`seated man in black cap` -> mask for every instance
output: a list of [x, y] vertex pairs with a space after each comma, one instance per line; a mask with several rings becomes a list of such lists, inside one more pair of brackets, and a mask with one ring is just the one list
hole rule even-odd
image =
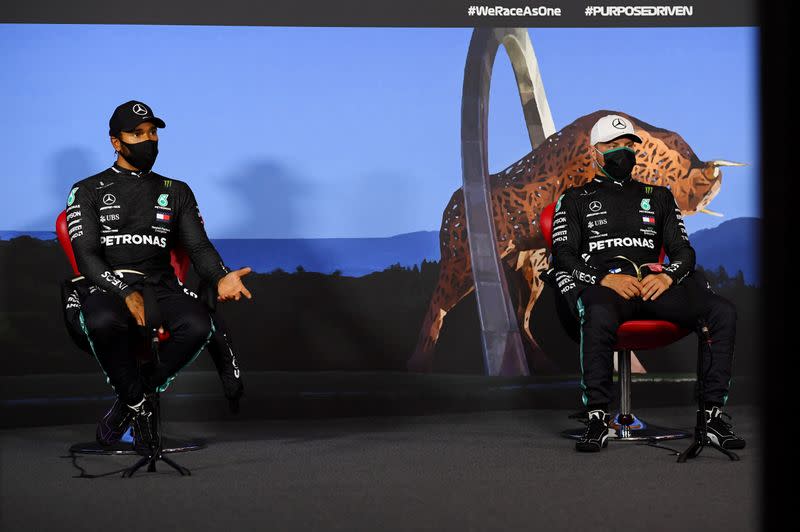
[[[543, 276], [571, 298], [580, 323], [580, 341], [582, 401], [587, 410], [587, 429], [576, 445], [577, 451], [598, 451], [607, 445], [613, 369], [613, 354], [617, 328], [622, 322], [633, 319], [660, 319], [674, 322], [690, 330], [700, 330], [699, 323], [707, 324], [712, 339], [710, 359], [706, 361], [703, 383], [709, 439], [727, 449], [739, 449], [745, 446], [744, 440], [733, 432], [721, 409], [728, 397], [736, 328], [736, 310], [733, 304], [714, 292], [695, 270], [695, 253], [689, 242], [680, 211], [669, 188], [639, 183], [630, 176], [636, 163], [635, 143], [642, 143], [629, 120], [618, 115], [607, 115], [597, 121], [590, 133], [590, 150], [599, 173], [583, 186], [568, 189], [558, 200], [553, 221], [553, 268]], [[662, 245], [670, 261], [668, 265], [658, 264]]]
[[[150, 445], [155, 431], [149, 394], [158, 389], [163, 391], [179, 370], [193, 360], [209, 343], [214, 327], [208, 310], [200, 301], [184, 294], [170, 262], [170, 249], [179, 244], [185, 249], [200, 277], [216, 287], [219, 301], [252, 297], [240, 278], [251, 272], [250, 267], [230, 272], [207, 237], [196, 200], [188, 184], [151, 172], [158, 153], [158, 129], [166, 126], [143, 102], [129, 101], [116, 108], [109, 122], [111, 143], [118, 157], [110, 168], [75, 183], [69, 194], [66, 210], [69, 236], [80, 273], [93, 284], [81, 305], [80, 324], [92, 350], [118, 397], [113, 406], [97, 425], [97, 441], [107, 446], [119, 440], [132, 422], [137, 444]], [[164, 327], [171, 337], [160, 349], [160, 367], [151, 377], [140, 375], [136, 359], [130, 352], [130, 341], [138, 336], [146, 321], [142, 291], [145, 282], [152, 287]]]

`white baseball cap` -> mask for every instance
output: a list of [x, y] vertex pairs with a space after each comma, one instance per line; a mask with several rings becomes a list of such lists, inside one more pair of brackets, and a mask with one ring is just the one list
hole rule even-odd
[[615, 114], [611, 114], [602, 117], [595, 123], [591, 130], [590, 137], [590, 143], [593, 146], [599, 142], [608, 142], [622, 136], [627, 136], [639, 143], [642, 143], [642, 139], [635, 134], [633, 125], [630, 120]]

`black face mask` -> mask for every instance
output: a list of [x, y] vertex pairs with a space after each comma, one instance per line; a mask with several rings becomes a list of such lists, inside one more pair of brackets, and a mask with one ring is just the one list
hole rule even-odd
[[631, 173], [636, 164], [636, 153], [632, 148], [626, 147], [619, 147], [603, 152], [599, 152], [604, 155], [605, 164], [601, 169], [606, 175], [618, 181], [622, 181], [631, 177]]
[[141, 171], [148, 172], [153, 166], [158, 154], [158, 141], [149, 140], [133, 144], [129, 144], [120, 140], [121, 144], [127, 148], [128, 154], [120, 153], [125, 160], [134, 167]]

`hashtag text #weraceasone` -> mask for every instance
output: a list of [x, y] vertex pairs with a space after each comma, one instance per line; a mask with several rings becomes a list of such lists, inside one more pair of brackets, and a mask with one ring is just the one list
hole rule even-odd
[[561, 16], [562, 12], [561, 8], [556, 8], [543, 6], [533, 7], [529, 6], [519, 7], [489, 6], [483, 5], [481, 6], [469, 6], [467, 10], [468, 16]]

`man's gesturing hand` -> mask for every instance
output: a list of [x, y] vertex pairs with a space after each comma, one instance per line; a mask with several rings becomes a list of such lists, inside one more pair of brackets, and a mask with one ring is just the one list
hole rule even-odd
[[622, 274], [608, 274], [601, 280], [600, 284], [613, 290], [622, 297], [627, 300], [641, 294], [641, 285], [637, 278], [630, 275]]
[[129, 310], [136, 320], [137, 324], [140, 326], [145, 326], [145, 320], [144, 303], [142, 295], [139, 291], [135, 291], [125, 297], [125, 302]]
[[667, 274], [662, 273], [655, 275], [649, 275], [641, 282], [641, 291], [642, 299], [646, 301], [649, 299], [653, 300], [657, 299], [660, 295], [670, 287], [674, 280]]
[[246, 267], [238, 270], [232, 271], [219, 280], [217, 288], [219, 301], [239, 300], [242, 294], [250, 300], [252, 296], [240, 279], [252, 271], [251, 267]]

